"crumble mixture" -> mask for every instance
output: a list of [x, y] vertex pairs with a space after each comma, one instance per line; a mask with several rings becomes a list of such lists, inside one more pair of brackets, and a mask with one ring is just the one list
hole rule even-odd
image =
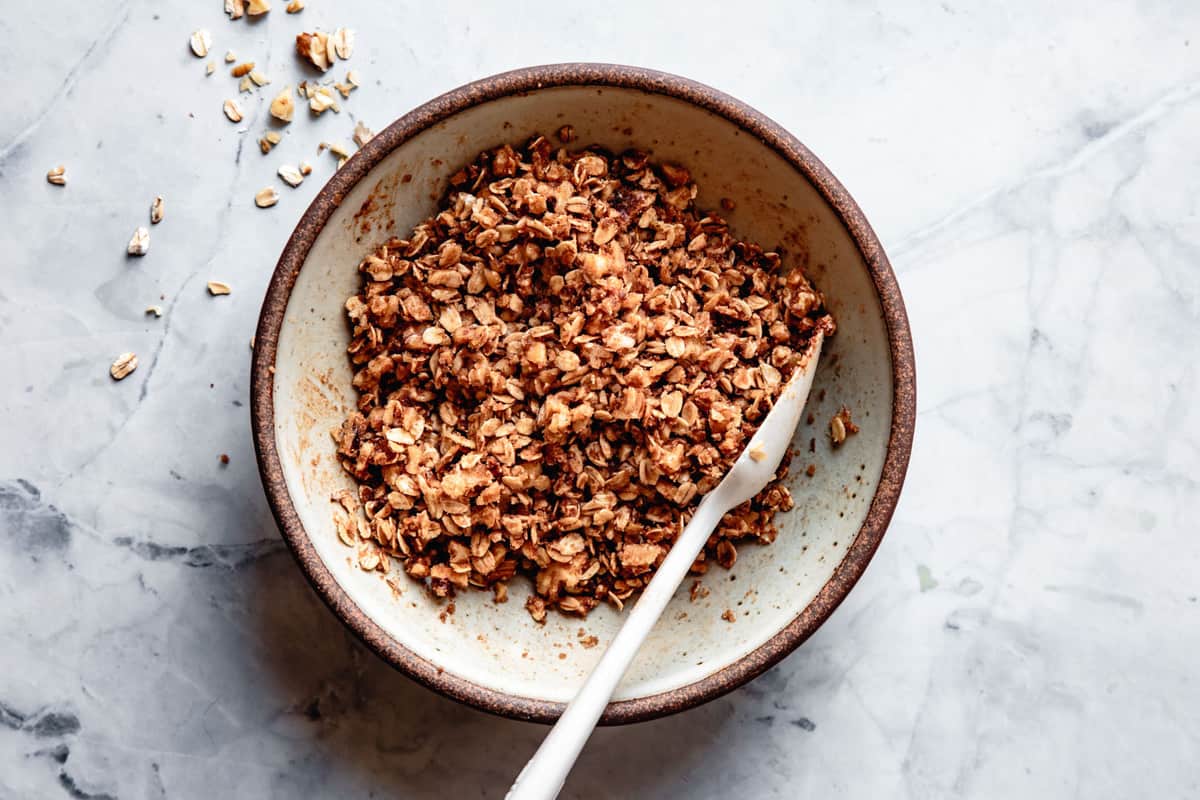
[[[489, 588], [504, 602], [507, 583], [520, 572], [534, 580], [527, 611], [540, 622], [551, 608], [583, 616], [605, 600], [619, 607], [646, 584], [705, 493], [717, 486], [765, 415], [817, 330], [832, 336], [836, 325], [798, 265], [784, 265], [779, 255], [733, 237], [721, 216], [695, 208], [697, 189], [687, 169], [631, 151], [615, 157], [592, 148], [571, 152], [537, 136], [519, 150], [507, 145], [484, 152], [455, 175], [438, 214], [361, 261], [362, 289], [347, 301], [358, 408], [334, 433], [339, 459], [359, 490], [340, 494], [339, 535], [359, 552], [360, 567], [385, 570], [391, 558], [439, 597], [472, 587]], [[791, 508], [785, 464], [761, 494], [726, 515], [692, 568], [703, 574], [711, 562], [731, 568], [741, 541], [773, 542], [775, 512]]]

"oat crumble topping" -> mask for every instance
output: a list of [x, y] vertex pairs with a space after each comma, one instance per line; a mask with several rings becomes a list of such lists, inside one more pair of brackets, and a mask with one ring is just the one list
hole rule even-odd
[[[832, 336], [836, 325], [802, 271], [776, 254], [732, 237], [723, 218], [695, 207], [696, 188], [687, 169], [631, 151], [615, 157], [593, 149], [570, 152], [539, 136], [519, 150], [507, 145], [481, 154], [453, 177], [441, 210], [402, 240], [393, 240], [361, 261], [362, 289], [346, 301], [359, 408], [333, 433], [340, 462], [359, 487], [335, 495], [339, 536], [345, 544], [397, 559], [407, 573], [441, 598], [471, 587], [491, 589], [502, 602], [508, 582], [519, 572], [534, 579], [527, 609], [540, 622], [550, 608], [583, 616], [605, 600], [619, 607], [646, 584], [703, 495], [719, 483], [766, 414], [817, 329]], [[774, 513], [791, 508], [785, 465], [757, 497], [726, 515], [692, 569], [702, 575], [713, 560], [728, 569], [737, 560], [736, 542], [775, 540]], [[568, 126], [558, 133], [560, 142], [574, 138]]]

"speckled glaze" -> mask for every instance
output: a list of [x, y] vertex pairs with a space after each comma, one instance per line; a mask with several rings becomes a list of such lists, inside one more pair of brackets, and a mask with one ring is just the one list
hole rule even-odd
[[[826, 295], [841, 324], [814, 386], [816, 425], [799, 430], [794, 474], [815, 463], [816, 477], [790, 480], [798, 508], [779, 518], [780, 539], [769, 547], [744, 547], [731, 574], [715, 568], [705, 579], [711, 596], [694, 604], [680, 591], [601, 721], [610, 724], [650, 719], [693, 707], [752, 680], [801, 644], [831, 614], [863, 573], [891, 520], [907, 470], [915, 415], [915, 375], [910, 330], [896, 279], [875, 234], [846, 190], [798, 140], [755, 110], [711, 88], [674, 76], [638, 68], [597, 64], [563, 64], [524, 69], [477, 81], [432, 100], [381, 131], [332, 178], [303, 216], [281, 255], [262, 307], [252, 368], [252, 426], [263, 483], [281, 531], [307, 577], [338, 617], [381, 657], [417, 681], [461, 702], [516, 719], [552, 722], [620, 622], [620, 615], [602, 608], [584, 622], [553, 616], [544, 628], [534, 625], [520, 605], [525, 593], [514, 583], [512, 602], [496, 607], [485, 592], [462, 593], [456, 614], [438, 623], [436, 605], [399, 572], [389, 589], [377, 575], [355, 571], [328, 523], [328, 491], [343, 484], [326, 430], [354, 404], [341, 303], [357, 283], [356, 264], [369, 249], [429, 214], [455, 168], [480, 149], [572, 123], [583, 145], [594, 142], [616, 151], [633, 145], [690, 167], [701, 188], [698, 203], [711, 208], [724, 196], [737, 203], [728, 216], [737, 235], [779, 248], [787, 260], [803, 264]], [[829, 416], [845, 403], [863, 430], [835, 452], [825, 436]], [[578, 627], [598, 636], [602, 648], [584, 649], [575, 634]], [[725, 607], [738, 610], [736, 625], [719, 620]]]

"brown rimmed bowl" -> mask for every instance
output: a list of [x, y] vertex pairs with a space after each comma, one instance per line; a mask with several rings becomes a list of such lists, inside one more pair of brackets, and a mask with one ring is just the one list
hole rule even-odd
[[[334, 531], [329, 496], [349, 484], [336, 460], [329, 432], [354, 407], [343, 300], [357, 291], [359, 259], [393, 235], [403, 235], [435, 209], [452, 173], [483, 149], [573, 125], [579, 145], [598, 144], [614, 152], [636, 147], [690, 168], [700, 188], [699, 205], [716, 209], [723, 197], [734, 202], [727, 216], [736, 235], [782, 251], [786, 264], [803, 264], [838, 316], [839, 332], [827, 347], [809, 406], [816, 420], [797, 431], [792, 487], [797, 508], [777, 518], [781, 533], [772, 546], [744, 546], [732, 571], [713, 569], [703, 580], [710, 594], [691, 602], [683, 586], [635, 662], [602, 720], [610, 725], [656, 718], [704, 703], [750, 681], [796, 648], [826, 620], [864, 572], [895, 510], [908, 463], [915, 415], [914, 356], [902, 297], [885, 254], [858, 206], [825, 166], [794, 137], [765, 116], [715, 89], [675, 76], [639, 68], [599, 64], [563, 64], [529, 68], [485, 78], [438, 97], [402, 117], [377, 135], [336, 173], [305, 212], [278, 261], [262, 307], [252, 366], [252, 425], [262, 480], [282, 533], [307, 578], [336, 615], [377, 654], [413, 679], [456, 700], [515, 719], [552, 722], [620, 625], [621, 614], [603, 606], [585, 620], [553, 614], [540, 626], [522, 608], [529, 583], [514, 581], [508, 604], [495, 604], [487, 592], [460, 593], [452, 616], [396, 568], [388, 577], [361, 571]], [[829, 418], [844, 404], [861, 430], [836, 450], [827, 436]], [[600, 646], [584, 647], [586, 636], [596, 636]], [[728, 608], [736, 614], [733, 624], [721, 618]]]

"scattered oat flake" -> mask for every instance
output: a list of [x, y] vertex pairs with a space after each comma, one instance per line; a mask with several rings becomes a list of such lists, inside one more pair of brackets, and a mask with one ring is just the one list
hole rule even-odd
[[152, 315], [159, 319], [163, 314], [163, 307], [156, 305], [151, 305], [146, 308], [144, 313]]
[[262, 15], [268, 12], [271, 8], [269, 0], [249, 0], [246, 10], [247, 14], [254, 16]]
[[244, 62], [237, 65], [231, 69], [231, 75], [234, 77], [240, 78], [249, 74], [255, 67], [255, 62]]
[[206, 76], [210, 76], [215, 73], [216, 66], [213, 61], [209, 61], [206, 66], [205, 72]]
[[286, 7], [286, 12], [290, 14], [298, 13], [304, 9], [305, 5], [302, 0], [292, 0]]
[[766, 458], [766, 454], [765, 450], [761, 444], [755, 444], [748, 452], [749, 457], [756, 462], [761, 462]]
[[278, 192], [272, 187], [266, 187], [258, 192], [255, 196], [255, 204], [260, 208], [267, 208], [276, 204], [279, 198]]
[[212, 44], [212, 38], [210, 32], [205, 29], [199, 29], [192, 33], [190, 39], [190, 47], [195, 56], [201, 58], [206, 57]]
[[47, 181], [54, 185], [62, 186], [66, 184], [65, 166], [60, 165], [53, 168], [47, 172]]
[[836, 446], [841, 444], [845, 441], [847, 434], [844, 423], [840, 416], [835, 416], [831, 419], [830, 426], [830, 433], [832, 442]]
[[224, 8], [225, 12], [231, 19], [235, 20], [241, 17], [245, 10], [245, 0], [224, 0]]
[[313, 90], [310, 86], [309, 91], [309, 105], [311, 110], [318, 115], [331, 108], [336, 112], [340, 110], [333, 94], [327, 87], [320, 86]]
[[336, 90], [345, 98], [349, 97], [351, 93], [356, 87], [347, 83], [335, 82], [333, 85]]
[[853, 435], [859, 431], [858, 426], [853, 423], [849, 410], [843, 406], [834, 416], [830, 422], [830, 432], [831, 440], [834, 446], [839, 446], [845, 441], [848, 435]]
[[253, 83], [250, 78], [248, 76], [241, 78], [239, 84], [239, 93], [247, 93], [253, 91], [254, 87]]
[[233, 63], [236, 59], [236, 55], [234, 51], [230, 50], [225, 53], [224, 60], [227, 63]]
[[288, 184], [293, 187], [299, 186], [305, 178], [300, 170], [291, 165], [284, 165], [278, 168], [278, 174], [281, 179]]
[[229, 285], [220, 281], [207, 281], [207, 289], [212, 296], [228, 295], [232, 291]]
[[290, 86], [283, 89], [272, 101], [270, 105], [270, 112], [273, 117], [283, 122], [291, 122], [293, 118], [295, 106], [291, 93], [291, 88]]
[[353, 137], [356, 144], [361, 148], [375, 136], [374, 132], [361, 121], [358, 121], [355, 127]]
[[299, 165], [299, 170], [302, 175], [306, 176], [312, 173], [313, 169], [310, 163], [306, 161], [301, 161]]
[[350, 84], [356, 87], [361, 87], [362, 85], [360, 73], [355, 69], [347, 71], [346, 81]]
[[250, 71], [248, 76], [254, 83], [256, 85], [260, 87], [270, 83], [270, 79], [258, 70], [254, 69]]
[[162, 196], [156, 196], [152, 204], [150, 212], [150, 219], [152, 224], [157, 224], [162, 221], [164, 214], [164, 201]]
[[335, 52], [338, 58], [345, 60], [350, 58], [352, 54], [354, 45], [355, 35], [353, 29], [343, 28], [339, 28], [334, 34], [332, 38]]
[[259, 141], [259, 145], [262, 153], [267, 154], [276, 145], [280, 143], [281, 137], [279, 133], [275, 131], [268, 131]]
[[319, 151], [327, 149], [336, 156], [342, 159], [350, 157], [350, 153], [344, 146], [339, 143], [332, 143], [321, 141], [318, 146]]
[[298, 55], [322, 71], [327, 71], [332, 64], [327, 54], [328, 48], [328, 35], [318, 32], [309, 33], [303, 32], [296, 36], [296, 50]]
[[223, 104], [223, 110], [228, 119], [232, 122], [236, 123], [241, 122], [243, 118], [240, 109], [235, 101], [231, 99], [226, 99]]
[[143, 256], [148, 252], [150, 245], [150, 235], [147, 228], [139, 226], [135, 230], [127, 246], [128, 255]]
[[335, 42], [333, 36], [325, 36], [323, 41], [325, 46], [325, 57], [327, 62], [332, 66], [337, 59]]
[[128, 352], [118, 356], [110, 366], [110, 374], [113, 379], [118, 381], [123, 379], [133, 372], [138, 367], [138, 360], [136, 354]]

